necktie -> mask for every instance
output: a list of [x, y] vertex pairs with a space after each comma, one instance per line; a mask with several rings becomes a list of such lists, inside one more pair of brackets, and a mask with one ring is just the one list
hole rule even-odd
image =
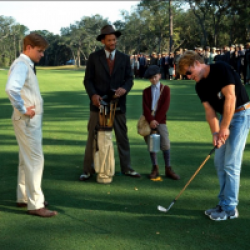
[[109, 59], [112, 60], [112, 54], [110, 52], [109, 57]]

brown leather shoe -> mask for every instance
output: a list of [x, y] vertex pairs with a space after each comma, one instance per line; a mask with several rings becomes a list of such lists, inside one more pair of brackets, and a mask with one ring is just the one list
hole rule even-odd
[[44, 217], [52, 217], [56, 215], [57, 215], [57, 211], [51, 211], [45, 208], [40, 208], [42, 209], [32, 210], [28, 210], [28, 214], [33, 215]]
[[[17, 202], [16, 205], [18, 207], [27, 207], [27, 203], [23, 203]], [[49, 205], [50, 204], [46, 201], [44, 201], [44, 205], [45, 207]]]
[[150, 175], [149, 176], [150, 179], [154, 179], [159, 176], [159, 169], [158, 165], [153, 165], [153, 167]]
[[174, 180], [179, 180], [180, 178], [180, 176], [175, 173], [170, 166], [165, 166], [165, 176]]

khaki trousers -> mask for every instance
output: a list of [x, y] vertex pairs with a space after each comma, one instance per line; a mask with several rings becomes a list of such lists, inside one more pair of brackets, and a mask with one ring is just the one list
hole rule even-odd
[[28, 207], [28, 210], [34, 210], [39, 209], [44, 207], [44, 196], [41, 187], [41, 181], [43, 172], [44, 164], [44, 159], [42, 147], [42, 115], [36, 115], [31, 119], [28, 117], [23, 115], [22, 117], [13, 116], [12, 119], [13, 124], [17, 141], [19, 146], [19, 162], [18, 173], [17, 196], [17, 202], [27, 203]]

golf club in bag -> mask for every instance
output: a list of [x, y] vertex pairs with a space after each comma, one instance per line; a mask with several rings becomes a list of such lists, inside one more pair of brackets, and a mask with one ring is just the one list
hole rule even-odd
[[190, 183], [201, 169], [205, 164], [208, 160], [213, 152], [215, 151], [216, 147], [216, 145], [210, 152], [206, 158], [200, 166], [193, 175], [184, 187], [172, 202], [168, 208], [166, 208], [162, 206], [159, 205], [157, 208], [159, 211], [164, 212], [168, 212], [170, 209], [178, 199]]

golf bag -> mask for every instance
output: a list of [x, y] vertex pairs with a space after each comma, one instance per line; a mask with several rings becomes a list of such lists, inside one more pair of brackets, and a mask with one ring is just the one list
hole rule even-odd
[[94, 146], [94, 167], [97, 174], [97, 183], [108, 184], [112, 182], [115, 171], [115, 165], [114, 150], [112, 138], [112, 132], [115, 115], [115, 112], [118, 100], [116, 99], [112, 100], [108, 103], [104, 101], [105, 97], [102, 97], [100, 108], [99, 117], [99, 122], [100, 126], [96, 130], [96, 136]]
[[115, 166], [114, 151], [112, 139], [112, 131], [99, 131], [101, 130], [97, 131], [97, 139], [94, 144], [95, 144], [94, 155], [94, 163], [95, 171], [97, 174], [97, 182], [100, 183], [106, 184], [111, 183], [115, 172]]

